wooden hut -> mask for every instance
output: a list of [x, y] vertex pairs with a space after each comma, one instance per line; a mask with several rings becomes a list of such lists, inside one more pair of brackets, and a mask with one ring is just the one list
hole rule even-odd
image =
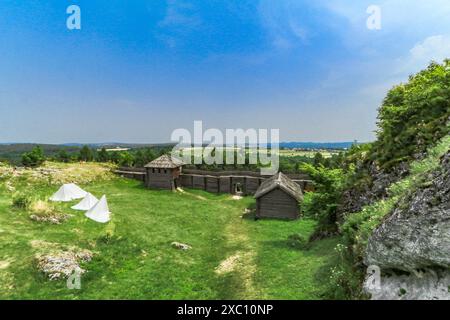
[[181, 186], [179, 179], [183, 162], [176, 158], [174, 158], [169, 155], [164, 155], [145, 165], [146, 173], [146, 186], [150, 188], [174, 190]]
[[257, 201], [256, 218], [270, 218], [293, 219], [297, 219], [300, 214], [299, 204], [303, 199], [303, 194], [300, 186], [281, 172], [264, 181], [260, 186], [255, 194], [255, 197]]

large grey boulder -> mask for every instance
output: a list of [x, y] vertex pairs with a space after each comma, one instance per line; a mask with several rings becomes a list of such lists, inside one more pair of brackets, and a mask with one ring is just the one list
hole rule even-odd
[[431, 183], [426, 187], [419, 189], [399, 205], [389, 217], [375, 231], [369, 240], [366, 253], [365, 265], [376, 265], [383, 269], [393, 269], [411, 272], [418, 269], [439, 267], [450, 268], [450, 151], [442, 159], [440, 169], [430, 176]]

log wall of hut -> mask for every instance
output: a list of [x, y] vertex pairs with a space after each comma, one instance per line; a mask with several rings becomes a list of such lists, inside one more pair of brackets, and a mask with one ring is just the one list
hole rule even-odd
[[171, 169], [157, 169], [147, 168], [146, 186], [150, 188], [161, 189], [165, 189], [174, 190], [176, 187], [174, 175]]
[[249, 176], [209, 176], [197, 175], [182, 173], [180, 177], [181, 187], [205, 190], [212, 193], [229, 193], [234, 194], [240, 192], [245, 195], [253, 195], [257, 190], [260, 185], [266, 178], [262, 178]]
[[219, 193], [219, 179], [216, 177], [208, 176], [210, 177], [206, 177], [206, 191], [213, 193]]
[[286, 193], [279, 189], [275, 189], [260, 197], [257, 201], [257, 207], [256, 216], [259, 218], [270, 218], [293, 219], [297, 219], [299, 216], [299, 209], [298, 202], [292, 197]]
[[180, 179], [181, 185], [182, 187], [193, 188], [193, 176], [191, 175], [187, 175], [181, 174]]
[[[184, 170], [181, 174], [179, 170], [171, 173], [169, 168], [165, 174], [163, 168], [160, 173], [156, 172], [147, 173], [145, 169], [139, 168], [120, 168], [114, 172], [126, 178], [135, 179], [144, 182], [147, 187], [154, 188], [173, 189], [176, 187], [190, 188], [204, 190], [214, 193], [229, 193], [234, 194], [238, 185], [244, 195], [253, 195], [261, 184], [267, 177], [254, 172], [242, 172], [236, 171], [212, 172], [197, 170]], [[293, 174], [288, 176], [301, 186], [302, 190], [307, 191], [313, 191], [313, 185], [306, 175]]]
[[219, 177], [219, 192], [222, 193], [232, 193], [231, 186], [231, 177], [227, 177], [228, 176], [224, 177]]
[[246, 193], [250, 194], [254, 194], [255, 193], [262, 182], [262, 179], [260, 178], [251, 177], [247, 177], [245, 181], [246, 191]]
[[[206, 185], [205, 182], [205, 177], [203, 176], [195, 175], [193, 176], [192, 177], [192, 188], [197, 189], [205, 190]], [[185, 187], [184, 185], [183, 187]]]
[[120, 168], [114, 171], [117, 174], [121, 176], [129, 179], [133, 179], [141, 181], [145, 183], [146, 181], [146, 173], [145, 169], [141, 168]]

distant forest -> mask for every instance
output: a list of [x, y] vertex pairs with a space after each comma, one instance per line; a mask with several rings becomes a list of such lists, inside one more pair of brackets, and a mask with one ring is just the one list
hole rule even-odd
[[[173, 146], [168, 144], [154, 145], [131, 145], [127, 144], [107, 145], [80, 145], [76, 144], [66, 145], [32, 144], [0, 144], [0, 161], [7, 162], [16, 166], [38, 166], [46, 160], [69, 163], [78, 161], [95, 162], [110, 162], [122, 167], [142, 167], [149, 162], [164, 154], [169, 153]], [[336, 147], [337, 145], [333, 143], [328, 144], [296, 143], [296, 148], [301, 148], [298, 146], [310, 146], [309, 151], [298, 154], [287, 156], [280, 155], [280, 171], [287, 173], [301, 173], [302, 165], [306, 163], [316, 165], [322, 164], [327, 167], [334, 167], [339, 165], [342, 160], [342, 153], [335, 153], [330, 157], [323, 157], [326, 147]], [[262, 166], [249, 163], [248, 154], [246, 152], [246, 164], [224, 165], [209, 165], [205, 164], [187, 165], [186, 168], [216, 171], [225, 170], [239, 170], [254, 171], [258, 170]], [[311, 149], [320, 145], [323, 149]], [[280, 149], [288, 149], [285, 144]], [[301, 150], [308, 150], [306, 147]], [[347, 149], [339, 149], [344, 151]], [[342, 147], [345, 145], [338, 145]]]

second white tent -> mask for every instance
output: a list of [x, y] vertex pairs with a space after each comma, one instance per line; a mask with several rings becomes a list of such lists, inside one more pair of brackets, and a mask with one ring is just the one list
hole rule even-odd
[[75, 210], [85, 211], [89, 210], [95, 206], [98, 202], [99, 200], [94, 196], [90, 193], [86, 193], [88, 194], [83, 198], [83, 200], [76, 205], [72, 206], [71, 208]]

